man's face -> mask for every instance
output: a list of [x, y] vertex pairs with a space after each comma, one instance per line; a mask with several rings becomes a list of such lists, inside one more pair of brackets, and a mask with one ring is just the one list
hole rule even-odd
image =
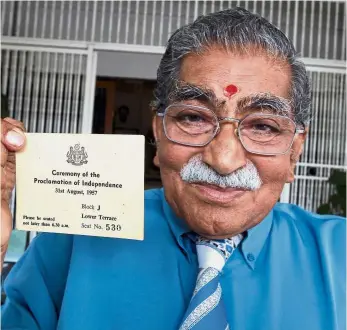
[[[296, 136], [290, 151], [284, 155], [268, 156], [249, 153], [243, 147], [235, 132], [236, 122], [223, 123], [217, 136], [207, 145], [203, 147], [194, 147], [181, 145], [168, 140], [164, 134], [162, 117], [155, 117], [153, 123], [154, 131], [158, 145], [156, 160], [160, 167], [163, 184], [167, 201], [179, 216], [185, 220], [192, 230], [204, 236], [211, 238], [219, 238], [230, 237], [242, 232], [258, 224], [270, 211], [279, 198], [285, 183], [293, 181], [293, 173], [295, 162], [301, 152], [305, 134], [300, 134]], [[222, 106], [217, 108], [203, 98], [181, 99], [180, 103], [202, 106], [211, 109], [220, 117], [243, 118], [246, 114], [263, 111], [262, 109], [252, 108], [240, 111], [240, 102], [243, 98], [253, 95], [264, 93], [289, 100], [291, 74], [289, 66], [282, 62], [271, 61], [265, 54], [253, 55], [234, 55], [218, 49], [213, 49], [200, 55], [190, 55], [184, 58], [181, 69], [180, 80], [189, 85], [212, 91]], [[180, 173], [182, 169], [193, 157], [197, 157], [216, 172], [223, 176], [229, 175], [251, 163], [255, 166], [262, 182], [260, 188], [253, 190], [234, 188], [223, 188], [204, 183], [190, 183], [182, 180]], [[230, 97], [226, 95], [224, 89], [231, 84], [235, 85], [238, 89], [237, 93]]]

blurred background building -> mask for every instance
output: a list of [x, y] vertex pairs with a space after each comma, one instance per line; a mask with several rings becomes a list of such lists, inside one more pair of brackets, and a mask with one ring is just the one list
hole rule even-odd
[[[10, 116], [24, 122], [29, 132], [56, 132], [112, 134], [142, 134], [151, 139], [151, 114], [148, 106], [156, 80], [156, 70], [168, 38], [177, 28], [192, 21], [200, 15], [238, 6], [262, 15], [279, 28], [292, 40], [307, 66], [312, 83], [313, 98], [312, 109], [314, 115], [304, 153], [297, 167], [295, 183], [285, 188], [281, 200], [294, 203], [315, 212], [320, 205], [327, 202], [336, 189], [328, 180], [332, 170], [346, 171], [346, 8], [345, 1], [192, 1], [1, 1], [1, 91], [7, 103]], [[152, 166], [153, 149], [149, 143], [146, 147], [146, 188], [160, 185], [159, 171]], [[23, 252], [21, 248], [9, 251], [8, 260], [14, 259]], [[24, 243], [24, 234], [14, 232], [13, 239]]]

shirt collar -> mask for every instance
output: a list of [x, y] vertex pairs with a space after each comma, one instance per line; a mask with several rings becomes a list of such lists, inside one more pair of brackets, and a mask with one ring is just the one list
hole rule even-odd
[[164, 214], [168, 222], [170, 228], [178, 244], [183, 250], [186, 254], [188, 252], [187, 251], [182, 238], [182, 235], [192, 232], [184, 220], [178, 217], [173, 210], [166, 200], [164, 189], [165, 188], [161, 188], [162, 196], [162, 202]]
[[[262, 249], [269, 234], [272, 225], [273, 217], [273, 211], [271, 210], [269, 214], [256, 226], [248, 230], [243, 240], [240, 244], [240, 248], [246, 262], [250, 268], [254, 270], [257, 259]], [[166, 217], [171, 230], [178, 244], [187, 255], [188, 252], [182, 238], [182, 235], [193, 232], [191, 230], [182, 218], [177, 217], [173, 210], [166, 200], [165, 195], [164, 188], [161, 188], [162, 196], [162, 200], [163, 210]]]

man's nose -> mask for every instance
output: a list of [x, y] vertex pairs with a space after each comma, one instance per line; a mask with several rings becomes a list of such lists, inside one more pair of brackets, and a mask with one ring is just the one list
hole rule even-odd
[[231, 123], [221, 125], [221, 130], [217, 136], [205, 147], [202, 156], [204, 162], [210, 166], [220, 174], [223, 175], [227, 175], [246, 165], [247, 161], [246, 156], [246, 152], [236, 134], [235, 129], [235, 125]]

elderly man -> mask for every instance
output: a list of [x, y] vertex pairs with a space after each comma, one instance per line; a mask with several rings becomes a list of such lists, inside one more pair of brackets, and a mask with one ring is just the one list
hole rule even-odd
[[[238, 8], [201, 17], [191, 24], [180, 28], [170, 39], [158, 70], [158, 80], [155, 92], [153, 129], [157, 145], [156, 163], [160, 168], [164, 189], [145, 191], [145, 241], [139, 241], [55, 234], [40, 234], [11, 272], [5, 285], [7, 300], [3, 310], [2, 324], [4, 329], [126, 329], [167, 330], [171, 329], [246, 330], [328, 330], [345, 329], [345, 219], [333, 216], [321, 216], [307, 212], [296, 206], [276, 204], [285, 183], [294, 181], [294, 167], [302, 151], [310, 117], [309, 83], [304, 66], [297, 58], [293, 47], [284, 34], [264, 19], [245, 10]], [[13, 152], [18, 151], [24, 142], [19, 122], [8, 119], [3, 122], [2, 141], [2, 211], [5, 246], [9, 235], [10, 215], [7, 203], [14, 180]]]

